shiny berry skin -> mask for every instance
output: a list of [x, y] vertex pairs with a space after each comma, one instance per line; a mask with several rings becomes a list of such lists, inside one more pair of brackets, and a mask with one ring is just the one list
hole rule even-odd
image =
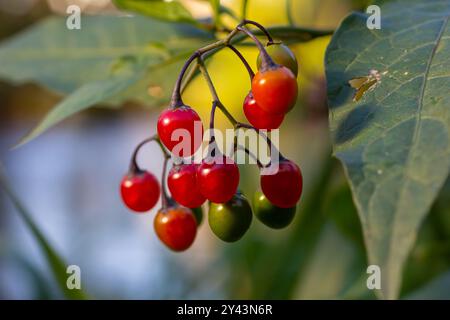
[[151, 210], [155, 206], [159, 199], [160, 195], [160, 186], [158, 181], [154, 175], [145, 171], [125, 175], [122, 180], [120, 189], [122, 198], [127, 207], [132, 210], [138, 212], [145, 212]]
[[263, 129], [270, 130], [279, 128], [284, 118], [284, 114], [276, 115], [272, 115], [267, 113], [258, 106], [255, 99], [253, 97], [251, 91], [246, 97], [243, 105], [244, 113], [247, 119], [251, 125], [258, 129]]
[[200, 190], [204, 197], [213, 202], [218, 203], [224, 203], [230, 200], [236, 192], [239, 184], [239, 171], [238, 167], [233, 160], [227, 157], [221, 155], [213, 158], [204, 160], [197, 170], [197, 179]]
[[195, 164], [183, 164], [173, 166], [168, 175], [168, 187], [173, 198], [177, 202], [183, 206], [190, 208], [195, 208], [200, 206], [207, 200], [200, 192], [197, 181], [196, 172], [199, 165]]
[[[196, 152], [202, 143], [203, 137], [203, 126], [200, 118], [196, 112], [191, 108], [186, 106], [175, 108], [171, 108], [167, 109], [160, 114], [157, 124], [157, 129], [159, 137], [164, 146], [176, 156], [181, 157], [186, 157], [190, 156]], [[178, 128], [179, 132], [175, 132]], [[190, 136], [186, 136], [188, 132]]]
[[295, 215], [296, 211], [296, 206], [288, 208], [281, 208], [276, 206], [272, 204], [262, 192], [257, 191], [254, 195], [253, 202], [253, 207], [255, 216], [264, 224], [269, 227], [275, 229], [280, 229], [285, 227], [289, 225], [292, 221]]
[[159, 210], [155, 217], [154, 222], [154, 228], [157, 235], [162, 242], [173, 251], [183, 251], [187, 249], [191, 246], [195, 239], [197, 231], [197, 223], [195, 217], [190, 209], [179, 206]]
[[[283, 159], [278, 164], [278, 170], [273, 174], [261, 174], [260, 182], [263, 193], [272, 204], [281, 208], [287, 208], [294, 207], [299, 200], [302, 192], [302, 186], [303, 184], [301, 171], [295, 163], [289, 160]], [[265, 170], [271, 170], [270, 168]]]
[[265, 71], [261, 71], [256, 74], [253, 79], [252, 82], [251, 90], [258, 106], [267, 113], [272, 114], [281, 115], [286, 113], [295, 105], [298, 92], [297, 82], [295, 76], [288, 68], [281, 66], [276, 66], [278, 67], [271, 68]]
[[[275, 63], [286, 67], [291, 70], [295, 77], [298, 73], [298, 63], [296, 58], [294, 54], [289, 47], [281, 43], [276, 43], [270, 45], [265, 48], [270, 57], [272, 58]], [[257, 64], [258, 70], [261, 68], [262, 62], [261, 54], [259, 54], [257, 60]]]
[[247, 231], [251, 225], [252, 217], [252, 211], [250, 205], [245, 197], [241, 194], [237, 193], [232, 198], [232, 199], [225, 203], [211, 203], [209, 207], [208, 221], [211, 229], [217, 237], [226, 242], [234, 242], [240, 239]]

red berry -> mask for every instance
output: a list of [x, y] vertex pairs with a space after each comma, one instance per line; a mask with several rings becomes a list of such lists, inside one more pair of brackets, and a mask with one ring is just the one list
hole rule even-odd
[[200, 192], [197, 181], [196, 173], [197, 167], [200, 165], [194, 164], [185, 164], [181, 165], [175, 165], [170, 171], [168, 175], [168, 187], [171, 193], [173, 198], [180, 204], [186, 207], [191, 208], [196, 208], [202, 205], [206, 200], [206, 199]]
[[156, 204], [160, 196], [160, 186], [158, 181], [154, 175], [148, 172], [144, 171], [124, 176], [121, 183], [121, 195], [124, 202], [128, 208], [137, 212], [143, 212], [151, 210]]
[[271, 115], [275, 114], [279, 115], [287, 113], [296, 102], [298, 90], [296, 78], [292, 72], [287, 68], [283, 66], [281, 66], [256, 73], [252, 81], [252, 86], [251, 90], [256, 101], [259, 107]]
[[259, 107], [251, 92], [246, 96], [243, 107], [245, 115], [247, 119], [255, 128], [260, 129], [264, 129], [268, 130], [275, 129], [279, 128], [284, 118], [284, 114], [277, 115], [273, 115], [266, 112]]
[[239, 184], [239, 171], [238, 167], [233, 160], [225, 156], [221, 155], [211, 159], [205, 159], [197, 170], [197, 179], [200, 190], [201, 193], [209, 200], [216, 203], [224, 203], [230, 200], [236, 192]]
[[159, 238], [166, 246], [175, 251], [184, 251], [190, 247], [195, 239], [197, 231], [197, 223], [195, 217], [190, 209], [183, 207], [178, 207], [178, 206], [160, 210], [155, 217], [154, 224], [154, 228], [156, 233]]
[[294, 207], [299, 200], [302, 192], [302, 175], [300, 169], [294, 162], [287, 160], [281, 160], [278, 164], [278, 170], [273, 174], [267, 174], [261, 175], [261, 187], [264, 194], [273, 205], [283, 208], [287, 208]]
[[176, 156], [181, 157], [186, 157], [190, 156], [196, 152], [202, 143], [203, 137], [203, 126], [200, 118], [196, 112], [191, 108], [187, 106], [183, 106], [178, 108], [170, 108], [163, 111], [159, 117], [157, 124], [157, 131], [162, 143]]

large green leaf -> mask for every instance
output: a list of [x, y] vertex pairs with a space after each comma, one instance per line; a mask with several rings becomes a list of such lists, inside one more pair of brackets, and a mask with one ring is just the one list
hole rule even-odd
[[57, 17], [49, 17], [16, 36], [0, 44], [0, 77], [14, 82], [36, 81], [53, 90], [64, 93], [70, 93], [88, 82], [102, 80], [110, 76], [111, 70], [123, 57], [145, 56], [150, 67], [165, 62], [172, 57], [184, 52], [194, 50], [212, 38], [210, 34], [189, 26], [162, 22], [139, 16], [130, 17], [108, 16], [81, 16], [81, 30], [67, 30], [65, 18]]
[[[450, 26], [448, 22], [450, 13], [450, 0], [394, 0], [379, 2], [382, 15], [381, 30], [369, 30], [366, 26], [367, 14], [354, 13], [345, 19], [334, 36], [327, 50], [326, 65], [330, 111], [330, 125], [334, 141], [334, 153], [344, 164], [362, 224], [370, 264], [380, 265], [382, 273], [381, 297], [392, 299], [398, 297], [404, 263], [414, 242], [421, 223], [449, 173], [450, 161], [450, 115], [448, 111], [450, 106]], [[358, 102], [352, 102], [353, 89], [348, 84], [349, 80], [369, 74], [370, 70], [377, 70], [382, 80], [371, 90], [366, 91]]]
[[184, 22], [196, 24], [197, 22], [193, 17], [189, 11], [178, 1], [152, 0], [113, 0], [114, 3], [118, 8], [148, 16], [158, 19], [175, 22]]
[[35, 223], [31, 215], [21, 202], [12, 189], [7, 179], [3, 165], [0, 162], [0, 185], [4, 190], [11, 200], [17, 211], [20, 215], [28, 229], [32, 234], [43, 253], [47, 262], [60, 289], [66, 298], [71, 299], [86, 299], [87, 297], [85, 293], [81, 290], [76, 289], [72, 290], [67, 287], [67, 283], [68, 274], [65, 272], [68, 265], [61, 257], [61, 256], [50, 243], [44, 234]]
[[188, 26], [181, 27], [175, 24], [164, 23], [137, 16], [132, 18], [99, 16], [100, 17], [82, 17], [81, 30], [68, 30], [65, 26], [65, 19], [53, 17], [43, 21], [27, 31], [0, 45], [0, 77], [18, 82], [29, 81], [36, 81], [54, 90], [71, 94], [53, 109], [34, 130], [22, 139], [21, 143], [25, 143], [69, 116], [101, 102], [117, 104], [129, 99], [154, 105], [158, 105], [169, 99], [172, 87], [176, 78], [177, 70], [181, 68], [182, 61], [186, 56], [212, 38], [209, 34]]

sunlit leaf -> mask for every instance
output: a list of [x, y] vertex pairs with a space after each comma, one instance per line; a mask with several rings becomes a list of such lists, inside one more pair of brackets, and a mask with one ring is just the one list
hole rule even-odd
[[197, 22], [193, 17], [189, 11], [178, 1], [150, 0], [113, 0], [114, 3], [118, 8], [144, 15], [154, 18], [174, 22], [184, 22], [196, 24]]

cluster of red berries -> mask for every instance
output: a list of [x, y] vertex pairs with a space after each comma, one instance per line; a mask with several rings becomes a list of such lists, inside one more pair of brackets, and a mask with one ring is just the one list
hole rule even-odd
[[[155, 206], [162, 192], [162, 207], [155, 216], [154, 225], [156, 233], [162, 242], [174, 251], [183, 251], [190, 247], [196, 237], [197, 227], [202, 221], [201, 206], [208, 200], [209, 204], [208, 221], [213, 232], [223, 241], [232, 242], [239, 240], [243, 236], [250, 226], [253, 214], [249, 202], [238, 189], [240, 175], [238, 166], [232, 159], [217, 151], [204, 159], [199, 164], [182, 162], [199, 150], [203, 140], [203, 125], [199, 130], [198, 125], [202, 121], [193, 109], [183, 103], [176, 91], [171, 106], [160, 114], [157, 125], [158, 135], [141, 143], [136, 149], [131, 162], [130, 170], [121, 182], [121, 193], [124, 203], [132, 210], [139, 212], [149, 211]], [[271, 42], [266, 48], [262, 48], [258, 61], [258, 71], [252, 80], [251, 90], [244, 102], [244, 113], [255, 130], [265, 129], [269, 130], [278, 128], [283, 120], [285, 114], [294, 106], [297, 96], [297, 62], [294, 55], [286, 45]], [[266, 225], [273, 228], [283, 228], [290, 224], [293, 219], [302, 191], [302, 176], [299, 167], [293, 162], [281, 156], [276, 163], [271, 163], [271, 168], [277, 168], [276, 172], [266, 173], [267, 167], [261, 166], [260, 184], [262, 191], [255, 194], [253, 201], [253, 209], [256, 217]], [[136, 154], [142, 144], [151, 140], [158, 142], [166, 156], [161, 187], [158, 181], [152, 173], [140, 169], [136, 162]], [[177, 129], [190, 134], [190, 148], [178, 149], [179, 141], [174, 135]], [[166, 178], [167, 159], [174, 155], [182, 163], [174, 163]], [[171, 197], [167, 196], [165, 188], [166, 181]]]

